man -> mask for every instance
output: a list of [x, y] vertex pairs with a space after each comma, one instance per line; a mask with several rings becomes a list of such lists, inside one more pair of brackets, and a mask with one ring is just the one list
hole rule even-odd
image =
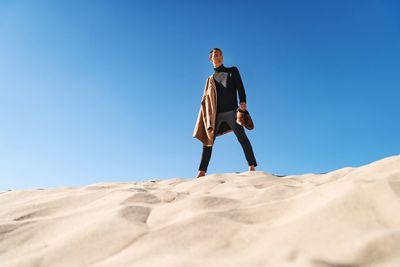
[[[215, 125], [215, 134], [221, 125], [221, 124], [225, 123], [232, 129], [243, 149], [249, 166], [249, 171], [255, 171], [255, 167], [257, 164], [251, 144], [244, 130], [244, 127], [236, 123], [236, 111], [238, 107], [237, 96], [239, 94], [240, 105], [239, 107], [242, 111], [247, 109], [245, 91], [238, 68], [234, 66], [230, 67], [225, 67], [223, 64], [223, 57], [222, 50], [218, 48], [213, 48], [209, 54], [209, 61], [213, 64], [214, 70], [213, 78], [215, 82], [217, 94], [216, 96], [217, 102], [217, 112]], [[211, 156], [212, 150], [212, 146], [203, 146], [201, 161], [197, 177], [205, 176]], [[218, 135], [214, 134], [214, 141], [217, 136]]]

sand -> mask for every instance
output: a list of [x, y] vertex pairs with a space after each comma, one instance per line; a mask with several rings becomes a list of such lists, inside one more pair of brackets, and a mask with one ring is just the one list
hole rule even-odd
[[42, 267], [113, 266], [159, 266], [163, 267], [214, 266], [271, 266], [275, 267], [294, 266], [338, 267], [380, 266], [391, 267], [400, 266], [400, 155], [394, 155], [357, 167], [346, 167], [323, 174], [310, 173], [280, 177], [259, 170], [251, 172], [212, 174], [199, 178], [181, 178], [148, 180], [143, 182], [103, 182], [80, 187], [49, 188], [0, 192], [0, 266]]

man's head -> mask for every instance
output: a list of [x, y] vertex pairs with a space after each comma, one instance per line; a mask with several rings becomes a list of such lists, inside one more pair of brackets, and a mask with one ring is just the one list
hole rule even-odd
[[218, 66], [222, 64], [223, 63], [223, 59], [222, 50], [218, 48], [213, 48], [209, 53], [209, 58], [210, 62], [212, 62], [214, 66]]

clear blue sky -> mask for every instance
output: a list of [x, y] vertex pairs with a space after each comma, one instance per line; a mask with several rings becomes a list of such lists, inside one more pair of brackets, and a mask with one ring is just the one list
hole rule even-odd
[[[326, 172], [348, 166], [358, 166], [399, 153], [400, 145], [400, 6], [398, 1], [360, 0], [356, 1], [128, 1], [0, 1], [0, 190], [77, 186], [98, 182], [119, 181], [141, 181], [150, 179], [193, 178], [197, 173], [203, 144], [192, 136], [206, 79], [214, 70], [207, 53], [214, 47], [222, 48], [224, 55], [224, 66], [238, 66], [246, 89], [248, 107], [255, 124], [254, 130], [246, 132], [252, 144], [258, 163], [257, 170], [277, 174], [297, 174]], [[230, 133], [216, 139], [207, 174], [247, 171], [247, 163], [242, 149], [234, 134]]]

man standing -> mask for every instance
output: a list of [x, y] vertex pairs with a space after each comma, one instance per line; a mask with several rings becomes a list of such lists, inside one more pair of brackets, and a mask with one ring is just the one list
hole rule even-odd
[[[249, 171], [254, 171], [257, 164], [251, 144], [244, 130], [244, 127], [236, 123], [236, 111], [238, 107], [237, 95], [239, 94], [240, 105], [239, 107], [242, 111], [247, 109], [245, 91], [238, 68], [234, 66], [230, 67], [225, 67], [223, 64], [223, 57], [221, 49], [217, 48], [213, 48], [210, 52], [209, 57], [210, 62], [212, 62], [214, 69], [213, 77], [215, 82], [217, 94], [217, 112], [214, 132], [217, 133], [222, 123], [226, 123], [233, 131], [242, 147], [249, 166]], [[211, 156], [212, 150], [212, 146], [207, 146], [203, 145], [203, 149], [198, 174], [196, 178], [203, 176], [205, 176]], [[218, 136], [214, 133], [214, 140]]]

